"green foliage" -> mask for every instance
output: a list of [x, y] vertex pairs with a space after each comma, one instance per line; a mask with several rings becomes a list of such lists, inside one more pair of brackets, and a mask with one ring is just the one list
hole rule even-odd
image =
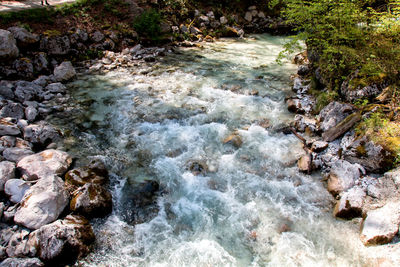
[[157, 11], [153, 9], [149, 9], [142, 13], [138, 18], [137, 17], [133, 23], [134, 28], [140, 36], [144, 36], [151, 39], [155, 40], [158, 39], [161, 33], [160, 23], [161, 21], [161, 16]]
[[310, 92], [316, 99], [316, 104], [313, 112], [316, 114], [317, 114], [326, 106], [331, 102], [338, 99], [339, 97], [338, 93], [335, 91], [330, 90], [324, 91], [315, 90], [311, 90]]

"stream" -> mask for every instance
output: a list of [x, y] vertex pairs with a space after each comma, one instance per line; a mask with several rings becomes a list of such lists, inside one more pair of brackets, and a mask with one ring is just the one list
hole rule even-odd
[[[363, 266], [362, 245], [358, 237], [358, 225], [334, 219], [331, 213], [333, 200], [325, 188], [320, 173], [305, 175], [298, 171], [296, 161], [304, 153], [301, 142], [293, 135], [287, 135], [275, 130], [294, 118], [287, 110], [284, 99], [290, 88], [290, 76], [296, 72], [297, 67], [289, 62], [279, 65], [274, 61], [287, 38], [267, 35], [255, 35], [243, 40], [228, 39], [213, 43], [204, 43], [202, 48], [182, 48], [158, 58], [156, 62], [141, 62], [134, 67], [116, 69], [102, 75], [80, 75], [69, 87], [73, 100], [68, 104], [74, 115], [67, 118], [54, 118], [53, 123], [62, 127], [66, 135], [64, 147], [82, 164], [93, 158], [100, 158], [105, 162], [111, 174], [109, 187], [113, 195], [113, 212], [108, 218], [92, 220], [97, 239], [94, 251], [78, 264], [88, 266]], [[149, 180], [157, 182], [160, 189], [153, 202], [142, 210], [135, 210], [130, 202], [135, 186]]]

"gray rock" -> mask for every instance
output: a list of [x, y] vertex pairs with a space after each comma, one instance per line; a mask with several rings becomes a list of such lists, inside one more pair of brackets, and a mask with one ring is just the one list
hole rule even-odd
[[[341, 87], [341, 94], [345, 97], [346, 101], [351, 102], [353, 102], [359, 99], [368, 98], [372, 98], [378, 96], [383, 90], [387, 85], [386, 83], [376, 84], [372, 84], [365, 86], [357, 86], [355, 89], [354, 87], [349, 85], [349, 81], [347, 80], [348, 81], [344, 81]], [[351, 81], [357, 74], [350, 79], [350, 81]]]
[[189, 33], [189, 29], [187, 28], [188, 27], [182, 24], [180, 26], [180, 31], [183, 33]]
[[16, 87], [15, 94], [16, 98], [21, 102], [33, 100], [37, 99], [42, 93], [43, 92], [43, 88], [41, 86], [34, 83], [32, 82], [20, 81], [16, 83]]
[[393, 180], [393, 181], [399, 189], [400, 187], [400, 167], [397, 168], [392, 170], [388, 172], [387, 172], [384, 174], [385, 178]]
[[41, 121], [36, 124], [32, 124], [25, 127], [24, 128], [24, 139], [29, 142], [36, 146], [43, 147], [47, 146], [50, 142], [51, 143], [55, 142], [59, 140], [60, 136], [57, 130], [43, 121]]
[[312, 132], [316, 132], [317, 130], [317, 122], [314, 118], [310, 118], [310, 117], [298, 114], [296, 114], [294, 120], [294, 127], [295, 127], [297, 131], [302, 132], [310, 131]]
[[253, 19], [252, 13], [250, 12], [246, 12], [245, 15], [245, 17], [244, 17], [247, 22], [251, 22]]
[[215, 16], [213, 11], [210, 11], [206, 14], [208, 18], [212, 20], [215, 19]]
[[15, 147], [11, 148], [7, 148], [3, 151], [3, 155], [6, 160], [14, 162], [17, 162], [26, 156], [28, 156], [34, 154], [34, 153], [31, 149], [25, 148], [20, 148]]
[[6, 249], [6, 251], [9, 257], [20, 257], [35, 256], [36, 252], [35, 244], [32, 244], [32, 242], [29, 242], [29, 236], [30, 232], [26, 230], [20, 230], [13, 234], [10, 240]]
[[89, 218], [98, 217], [102, 217], [110, 213], [112, 209], [112, 197], [110, 193], [102, 186], [97, 184], [88, 183], [74, 191], [70, 205], [70, 209], [75, 212]]
[[77, 33], [81, 41], [85, 42], [88, 41], [89, 37], [88, 33], [84, 30], [80, 29], [77, 29], [76, 33]]
[[72, 162], [72, 157], [67, 153], [62, 151], [51, 149], [49, 149], [33, 155], [27, 156], [22, 159], [17, 163], [17, 167], [22, 175], [23, 179], [30, 181], [40, 179], [47, 176], [52, 176], [57, 175], [62, 176], [68, 169]]
[[42, 75], [37, 78], [37, 79], [33, 81], [33, 83], [39, 85], [39, 86], [44, 87], [51, 81], [51, 78], [50, 77], [45, 75]]
[[6, 258], [1, 264], [0, 262], [0, 267], [42, 267], [45, 265], [37, 258]]
[[0, 118], [0, 135], [6, 135], [15, 136], [20, 135], [21, 131], [20, 130], [15, 123], [9, 122], [11, 121], [5, 118]]
[[20, 103], [16, 103], [9, 101], [8, 101], [6, 105], [3, 106], [0, 110], [0, 116], [4, 118], [5, 117], [9, 117], [17, 119], [23, 119], [24, 117], [24, 108]]
[[211, 28], [216, 29], [221, 26], [220, 22], [218, 21], [214, 21], [216, 20], [212, 21], [211, 22], [210, 24]]
[[350, 219], [361, 216], [364, 202], [366, 195], [365, 191], [361, 187], [357, 187], [357, 186], [350, 189], [342, 195], [341, 199], [337, 203], [333, 212], [334, 216], [346, 219]]
[[368, 212], [366, 217], [363, 221], [360, 239], [366, 245], [370, 245], [385, 244], [391, 242], [399, 230], [400, 218], [400, 203], [396, 202], [390, 202], [381, 208], [374, 210]]
[[360, 178], [362, 173], [360, 170], [363, 168], [358, 164], [352, 164], [346, 161], [342, 160], [338, 160], [331, 166], [331, 170], [328, 176], [328, 184], [327, 188], [330, 193], [334, 195], [337, 195], [349, 189], [355, 185], [356, 180]]
[[68, 204], [69, 202], [68, 194], [64, 187], [63, 181], [57, 176], [48, 176], [42, 178], [26, 192], [19, 208], [16, 212], [14, 218], [14, 222], [30, 229], [37, 229], [56, 220]]
[[209, 17], [205, 16], [206, 15], [201, 15], [199, 18], [200, 23], [205, 23], [203, 24], [207, 25], [211, 22], [210, 21]]
[[247, 9], [250, 11], [257, 10], [257, 7], [253, 5], [254, 6], [251, 6]]
[[90, 250], [90, 245], [94, 242], [95, 238], [92, 228], [88, 221], [83, 217], [75, 215], [68, 215], [65, 219], [56, 221], [53, 223], [43, 226], [39, 229], [31, 233], [30, 239], [38, 245], [39, 256], [42, 260], [49, 261], [49, 260], [57, 262], [57, 259], [70, 259], [72, 263], [76, 258], [80, 258], [88, 254]]
[[26, 119], [30, 122], [34, 122], [36, 119], [38, 115], [38, 112], [36, 108], [32, 106], [28, 106], [25, 110], [25, 115]]
[[220, 22], [223, 26], [224, 25], [228, 23], [228, 19], [224, 16], [220, 17]]
[[308, 92], [310, 86], [308, 84], [310, 83], [309, 80], [304, 80], [298, 77], [295, 77], [293, 81], [293, 85], [292, 90], [298, 94], [304, 94]]
[[2, 229], [0, 231], [0, 245], [3, 247], [7, 247], [8, 244], [13, 235], [15, 234], [16, 230], [15, 231], [14, 227], [2, 227]]
[[0, 59], [9, 59], [18, 57], [19, 53], [19, 50], [16, 44], [16, 41], [14, 37], [11, 32], [1, 29], [0, 30]]
[[319, 129], [325, 132], [326, 131], [335, 126], [342, 121], [355, 110], [353, 106], [349, 104], [344, 104], [334, 101], [329, 104], [323, 109], [321, 111], [319, 115]]
[[16, 40], [17, 40], [18, 46], [25, 47], [27, 47], [39, 42], [39, 38], [40, 39], [38, 35], [30, 33], [26, 29], [18, 27], [11, 27], [7, 29], [7, 30], [11, 32]]
[[10, 87], [3, 85], [0, 84], [0, 97], [2, 97], [9, 100], [13, 100], [14, 98], [14, 93], [12, 89], [12, 87]]
[[69, 36], [53, 36], [49, 37], [43, 37], [41, 40], [40, 44], [40, 48], [41, 50], [46, 52], [50, 55], [60, 56], [61, 55], [66, 55], [69, 53], [70, 49], [70, 41], [68, 37]]
[[289, 111], [300, 114], [310, 114], [312, 111], [315, 105], [315, 100], [313, 96], [309, 95], [305, 95], [300, 97], [289, 98], [286, 102]]
[[[390, 177], [386, 176], [382, 177], [376, 178], [369, 177], [365, 177], [370, 178], [368, 182], [367, 184], [366, 182], [367, 195], [373, 197], [374, 199], [381, 200], [386, 200], [394, 197], [398, 194], [398, 190], [395, 183]], [[363, 181], [368, 179], [363, 178]]]
[[298, 68], [298, 72], [297, 70], [298, 75], [304, 76], [308, 74], [311, 70], [309, 66], [310, 65], [300, 65]]
[[64, 82], [69, 80], [75, 77], [76, 76], [76, 72], [74, 68], [71, 63], [72, 62], [66, 61], [62, 63], [54, 69], [54, 76], [56, 81], [60, 82]]
[[344, 119], [340, 122], [323, 133], [322, 136], [323, 140], [329, 142], [333, 141], [343, 135], [351, 129], [352, 129], [355, 124], [361, 120], [361, 115], [358, 111], [354, 113], [349, 115]]
[[2, 191], [4, 190], [4, 186], [7, 181], [15, 177], [15, 163], [7, 161], [4, 161], [0, 162], [0, 191]]
[[[45, 72], [49, 70], [49, 63], [47, 59], [47, 55], [43, 52], [42, 52], [35, 54], [35, 56], [33, 61], [33, 65], [36, 72]], [[45, 86], [45, 84], [40, 84], [41, 86]]]
[[4, 136], [0, 137], [0, 143], [3, 147], [7, 148], [8, 147], [14, 147], [16, 144], [16, 137], [12, 136]]
[[28, 58], [18, 58], [20, 59], [16, 59], [13, 64], [14, 69], [17, 71], [17, 75], [25, 79], [29, 79], [33, 78], [33, 74], [34, 68], [33, 70], [33, 65], [32, 61]]
[[103, 41], [105, 37], [104, 34], [99, 31], [95, 31], [91, 36], [91, 40], [96, 43]]
[[7, 223], [13, 223], [13, 219], [16, 212], [17, 205], [16, 205], [8, 207], [3, 213], [3, 217], [2, 220]]
[[4, 191], [8, 197], [9, 196], [11, 202], [16, 203], [20, 203], [23, 198], [25, 193], [30, 187], [30, 185], [25, 181], [21, 179], [10, 179], [5, 183], [4, 190]]

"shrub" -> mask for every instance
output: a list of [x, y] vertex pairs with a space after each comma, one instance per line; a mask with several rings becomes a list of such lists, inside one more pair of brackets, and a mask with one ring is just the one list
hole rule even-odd
[[161, 33], [160, 23], [161, 21], [161, 16], [157, 11], [153, 9], [148, 9], [150, 10], [147, 10], [143, 13], [133, 22], [133, 26], [136, 31], [139, 35], [144, 36], [153, 40], [158, 39]]

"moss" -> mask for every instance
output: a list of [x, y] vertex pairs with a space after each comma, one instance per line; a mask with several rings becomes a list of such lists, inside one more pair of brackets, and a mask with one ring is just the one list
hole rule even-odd
[[43, 34], [48, 37], [55, 37], [60, 36], [63, 34], [60, 31], [56, 30], [46, 30]]

